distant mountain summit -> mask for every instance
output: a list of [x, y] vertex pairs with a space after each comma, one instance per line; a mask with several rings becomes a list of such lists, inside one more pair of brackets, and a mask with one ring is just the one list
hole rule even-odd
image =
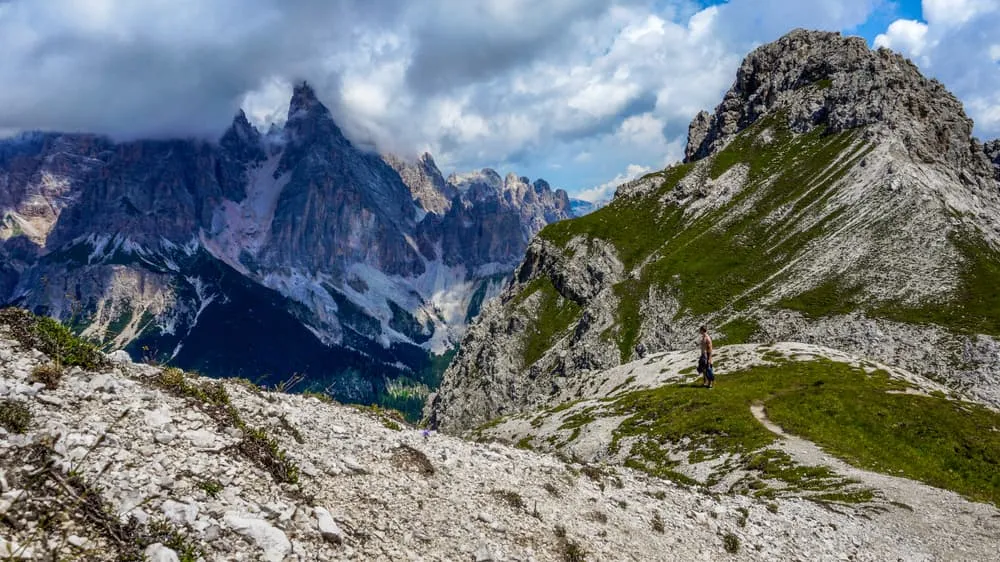
[[[240, 111], [217, 143], [187, 140], [117, 142], [95, 135], [35, 133], [0, 142], [0, 299], [65, 320], [108, 349], [125, 348], [135, 357], [167, 361], [216, 376], [241, 376], [273, 383], [303, 372], [312, 387], [328, 389], [341, 400], [380, 401], [413, 410], [436, 379], [432, 358], [453, 348], [484, 301], [496, 293], [522, 257], [532, 235], [548, 223], [572, 215], [567, 195], [543, 182], [514, 177], [503, 183], [444, 178], [429, 154], [414, 162], [357, 149], [344, 135], [308, 83], [295, 86], [285, 126], [261, 134]], [[490, 169], [475, 174], [500, 177]]]
[[973, 125], [957, 99], [938, 82], [924, 77], [910, 61], [886, 49], [870, 50], [863, 40], [832, 33], [797, 30], [750, 53], [739, 68], [735, 82], [713, 113], [701, 112], [691, 123], [685, 162], [622, 185], [609, 205], [584, 217], [547, 226], [533, 242], [510, 287], [488, 307], [469, 332], [428, 414], [441, 428], [467, 428], [500, 415], [543, 405], [576, 378], [657, 352], [692, 347], [698, 325], [708, 324], [719, 343], [799, 341], [835, 348], [936, 378], [976, 399], [1000, 407], [1000, 192], [997, 142], [982, 144], [971, 136]]

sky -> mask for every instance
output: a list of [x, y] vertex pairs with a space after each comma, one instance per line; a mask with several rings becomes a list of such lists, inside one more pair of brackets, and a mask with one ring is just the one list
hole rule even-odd
[[31, 129], [102, 133], [119, 139], [181, 137], [218, 138], [241, 107], [260, 128], [283, 122], [293, 83], [309, 80], [348, 137], [357, 145], [410, 158], [429, 151], [446, 174], [485, 167], [540, 178], [590, 200], [609, 197], [617, 184], [681, 159], [689, 121], [700, 109], [713, 110], [732, 83], [740, 60], [752, 49], [798, 27], [840, 31], [898, 51], [911, 58], [925, 73], [940, 80], [962, 100], [982, 141], [1000, 136], [1000, 0], [543, 0], [0, 0], [0, 137]]

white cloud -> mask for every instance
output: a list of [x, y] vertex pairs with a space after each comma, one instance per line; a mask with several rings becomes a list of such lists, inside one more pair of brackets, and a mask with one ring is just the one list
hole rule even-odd
[[[127, 0], [0, 0], [0, 131], [35, 128], [81, 130], [129, 135], [219, 134], [241, 104], [252, 120], [265, 126], [283, 119], [292, 82], [308, 78], [352, 141], [411, 156], [427, 149], [446, 172], [491, 166], [533, 176], [544, 174], [556, 186], [605, 194], [630, 173], [658, 168], [682, 156], [689, 121], [698, 110], [714, 108], [734, 79], [737, 66], [748, 50], [798, 27], [847, 30], [863, 22], [884, 0], [735, 0], [702, 10], [694, 0], [428, 0], [419, 3], [400, 0], [150, 0], [141, 4]], [[932, 0], [925, 1], [928, 23], [895, 22], [878, 41], [908, 53], [960, 94], [983, 131], [998, 130], [996, 67], [996, 1], [960, 0], [951, 14]]]
[[891, 23], [886, 32], [877, 36], [874, 42], [876, 47], [884, 47], [904, 52], [915, 58], [920, 56], [926, 47], [928, 25], [914, 20], [898, 20]]
[[591, 202], [600, 202], [609, 200], [614, 194], [614, 192], [619, 185], [637, 178], [654, 170], [649, 167], [637, 164], [629, 164], [624, 172], [619, 174], [610, 180], [598, 186], [580, 191], [576, 195], [577, 198]]
[[986, 14], [1000, 10], [1000, 5], [994, 0], [924, 0], [922, 5], [924, 18], [932, 25], [951, 26], [960, 25]]

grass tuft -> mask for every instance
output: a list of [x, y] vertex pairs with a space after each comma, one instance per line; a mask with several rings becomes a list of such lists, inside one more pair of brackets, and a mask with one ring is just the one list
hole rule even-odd
[[515, 491], [507, 490], [493, 490], [490, 495], [515, 509], [520, 510], [525, 508], [525, 503], [521, 495]]
[[63, 374], [63, 369], [54, 363], [49, 363], [37, 366], [33, 369], [29, 379], [30, 382], [39, 382], [45, 385], [45, 389], [54, 390], [59, 387]]
[[8, 399], [4, 399], [0, 401], [0, 426], [9, 432], [17, 434], [22, 434], [26, 431], [32, 420], [32, 416], [26, 405], [22, 402]]
[[723, 535], [723, 544], [725, 549], [728, 553], [735, 554], [739, 552], [740, 548], [740, 541], [739, 537], [734, 534], [730, 532]]

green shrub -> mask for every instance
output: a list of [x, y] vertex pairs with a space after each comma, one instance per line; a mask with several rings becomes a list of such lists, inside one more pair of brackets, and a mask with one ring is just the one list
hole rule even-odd
[[8, 325], [12, 337], [27, 349], [37, 349], [51, 358], [60, 366], [78, 366], [85, 369], [94, 370], [109, 366], [109, 361], [94, 345], [74, 335], [68, 328], [52, 318], [37, 316], [23, 309], [10, 307], [0, 310], [0, 324]]

